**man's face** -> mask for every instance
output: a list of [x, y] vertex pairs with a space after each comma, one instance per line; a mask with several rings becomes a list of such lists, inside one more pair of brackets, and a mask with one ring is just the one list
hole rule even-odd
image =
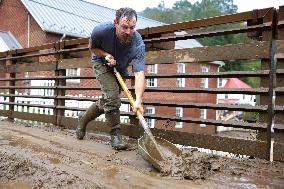
[[125, 44], [129, 43], [134, 31], [135, 31], [136, 22], [136, 18], [134, 17], [130, 18], [130, 19], [126, 17], [121, 17], [119, 21], [115, 20], [116, 34], [120, 42], [120, 43]]

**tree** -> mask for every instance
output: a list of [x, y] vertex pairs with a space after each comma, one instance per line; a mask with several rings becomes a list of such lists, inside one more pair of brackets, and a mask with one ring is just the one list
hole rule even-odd
[[179, 20], [179, 16], [178, 16], [177, 12], [172, 9], [166, 8], [164, 2], [162, 1], [163, 2], [159, 3], [158, 7], [154, 8], [151, 8], [147, 7], [141, 14], [142, 16], [159, 21], [166, 23], [173, 23], [178, 21]]

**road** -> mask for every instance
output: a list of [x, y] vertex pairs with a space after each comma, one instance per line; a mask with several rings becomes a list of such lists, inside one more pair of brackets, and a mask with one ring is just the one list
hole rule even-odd
[[81, 141], [77, 140], [73, 132], [52, 126], [45, 126], [31, 127], [0, 120], [0, 188], [17, 188], [21, 189], [40, 188], [124, 188], [146, 189], [150, 188], [161, 189], [172, 188], [176, 189], [183, 188], [284, 188], [284, 164], [278, 162], [270, 163], [263, 160], [256, 159], [248, 160], [234, 160], [223, 158], [215, 158], [209, 162], [218, 162], [218, 169], [212, 172], [202, 179], [192, 180], [169, 176], [163, 176], [144, 160], [138, 153], [135, 141], [131, 140], [131, 148], [127, 151], [116, 151], [111, 148], [109, 144], [109, 137], [104, 135], [92, 134], [88, 134], [87, 138]]

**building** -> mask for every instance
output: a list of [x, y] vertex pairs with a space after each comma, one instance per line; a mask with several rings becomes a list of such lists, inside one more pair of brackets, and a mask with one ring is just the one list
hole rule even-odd
[[[23, 48], [54, 42], [64, 39], [70, 39], [90, 36], [92, 30], [95, 25], [101, 22], [108, 21], [113, 21], [115, 14], [115, 10], [87, 2], [83, 0], [54, 1], [48, 0], [2, 0], [0, 3], [0, 15], [1, 19], [0, 30], [8, 31], [14, 35]], [[203, 72], [214, 72], [218, 71], [218, 67], [223, 64], [219, 62], [209, 62], [207, 63], [178, 64], [164, 65], [150, 65], [146, 68], [148, 73], [170, 73]], [[217, 88], [217, 80], [205, 78], [199, 79], [186, 79], [182, 78], [174, 79], [153, 79], [147, 79], [147, 87], [186, 87]], [[147, 113], [167, 115], [171, 115], [179, 117], [195, 117], [215, 119], [216, 115], [214, 110], [185, 109], [181, 108], [159, 107], [145, 107]], [[203, 93], [205, 94], [190, 94], [186, 95], [180, 94], [172, 94], [165, 96], [158, 94], [146, 94], [144, 99], [159, 100], [163, 100], [179, 102], [197, 102], [216, 103], [216, 95]], [[203, 132], [214, 133], [216, 127], [196, 124], [191, 124], [173, 123], [172, 128], [187, 132]], [[170, 43], [167, 48], [183, 48], [202, 47], [196, 40], [177, 41], [172, 47]], [[163, 23], [142, 17], [138, 15], [137, 29], [162, 25]], [[85, 75], [93, 75], [92, 69], [68, 69], [65, 74], [70, 76]], [[96, 85], [96, 81], [90, 80], [67, 80], [67, 85], [78, 86], [91, 86]], [[50, 75], [54, 73], [46, 72], [39, 73], [25, 73], [27, 77]], [[149, 120], [149, 126], [162, 127], [163, 123], [157, 121]], [[87, 90], [83, 95], [90, 96], [99, 94]], [[70, 91], [71, 94], [78, 95], [78, 91]]]
[[[230, 104], [245, 104], [255, 106], [256, 102], [256, 95], [238, 94], [218, 94], [217, 97], [217, 103], [220, 104], [225, 104], [223, 103]], [[237, 78], [228, 78], [226, 79], [220, 79], [219, 87], [229, 89], [248, 89], [253, 88], [244, 82]]]
[[[238, 94], [218, 94], [217, 97], [217, 103], [219, 104], [240, 105], [248, 105], [255, 106], [256, 104], [256, 95]], [[253, 88], [247, 84], [239, 79], [237, 78], [227, 78], [225, 79], [219, 79], [219, 86], [220, 88], [233, 89], [246, 89]], [[231, 120], [240, 121], [240, 117], [242, 116], [243, 112], [237, 111], [228, 111], [221, 110], [217, 111], [217, 119], [220, 120], [226, 121]], [[234, 129], [232, 127], [228, 127], [218, 126], [217, 129], [218, 132], [226, 131]]]

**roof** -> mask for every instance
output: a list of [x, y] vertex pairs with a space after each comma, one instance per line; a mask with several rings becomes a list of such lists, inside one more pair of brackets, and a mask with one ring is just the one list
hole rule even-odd
[[237, 78], [228, 78], [226, 83], [223, 88], [251, 88], [251, 86], [250, 86], [244, 82], [240, 80]]
[[[197, 41], [197, 40], [192, 39], [188, 39], [186, 40], [182, 40], [176, 41], [175, 45], [175, 49], [182, 49], [188, 47], [202, 47], [204, 46]], [[188, 33], [184, 31], [181, 32], [176, 32], [174, 33], [178, 36], [179, 35], [185, 35]]]
[[12, 33], [4, 31], [0, 31], [0, 52], [2, 52], [13, 49], [17, 49], [22, 48], [21, 46], [16, 39], [12, 34]]
[[[113, 21], [115, 14], [116, 10], [95, 4], [82, 0], [61, 0], [57, 1], [53, 0], [21, 0], [24, 5], [42, 29], [43, 31], [48, 32], [63, 34], [76, 37], [89, 37], [93, 29], [96, 24], [107, 21]], [[163, 23], [140, 16], [138, 16], [137, 29], [156, 26], [163, 25]]]

